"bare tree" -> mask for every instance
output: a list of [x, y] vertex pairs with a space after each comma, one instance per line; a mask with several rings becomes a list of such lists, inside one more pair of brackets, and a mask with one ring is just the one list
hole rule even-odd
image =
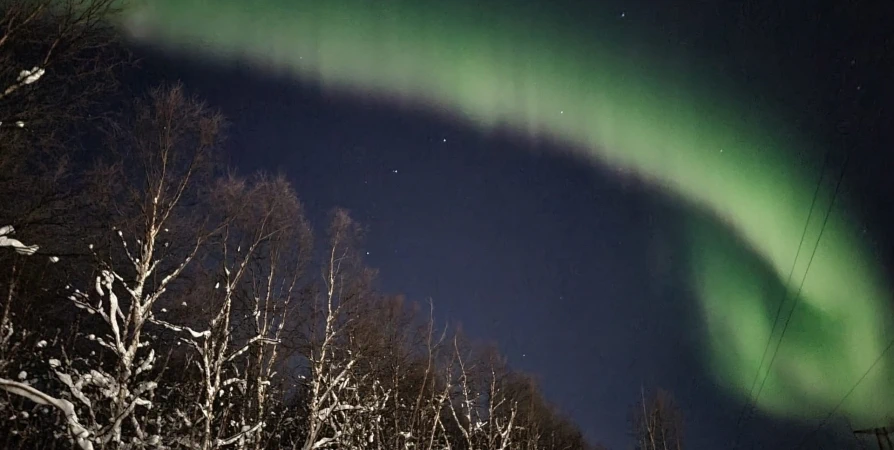
[[453, 353], [452, 358], [445, 368], [445, 382], [452, 396], [447, 404], [451, 420], [444, 424], [445, 429], [457, 431], [462, 444], [461, 448], [472, 450], [478, 448], [481, 433], [486, 423], [482, 407], [484, 391], [473, 373], [476, 369], [472, 351], [467, 345], [461, 345], [461, 337], [454, 335], [453, 340]]
[[[119, 443], [154, 445], [160, 438], [157, 427], [142, 420], [151, 406], [156, 386], [156, 354], [145, 328], [154, 318], [156, 304], [194, 259], [207, 234], [191, 235], [173, 252], [164, 251], [170, 242], [165, 234], [181, 211], [216, 142], [220, 118], [184, 95], [180, 86], [169, 89], [157, 89], [151, 93], [149, 102], [140, 104], [133, 131], [124, 142], [132, 145], [120, 148], [119, 157], [105, 181], [120, 188], [120, 194], [110, 195], [107, 200], [119, 217], [114, 230], [120, 241], [118, 246], [108, 248], [105, 254], [95, 249], [99, 272], [91, 289], [86, 291], [75, 289], [69, 298], [79, 308], [102, 319], [105, 331], [101, 335], [90, 334], [87, 338], [102, 349], [107, 358], [50, 360], [50, 368], [64, 388], [61, 393], [75, 401], [56, 398], [27, 385], [4, 379], [0, 386], [8, 392], [21, 395], [37, 403], [54, 406], [66, 416], [69, 434], [82, 448]], [[89, 422], [82, 424], [79, 418], [88, 418]]]
[[[1, 300], [4, 317], [34, 326], [56, 328], [65, 326], [57, 298], [74, 272], [78, 278], [89, 274], [90, 254], [84, 242], [96, 233], [94, 224], [84, 212], [87, 200], [78, 189], [80, 182], [73, 160], [77, 160], [77, 139], [96, 128], [89, 117], [106, 116], [109, 110], [97, 107], [117, 91], [117, 69], [128, 64], [129, 60], [107, 20], [116, 12], [114, 0], [0, 0], [0, 224], [13, 226], [22, 240], [40, 243], [41, 258], [20, 259], [9, 252], [0, 255], [0, 290], [29, 298], [28, 302], [12, 302], [10, 294]], [[40, 340], [33, 335], [17, 335], [17, 345], [30, 347]], [[50, 256], [55, 261], [61, 258], [65, 264], [47, 265]]]
[[7, 141], [19, 130], [50, 127], [63, 129], [72, 122], [97, 113], [90, 108], [117, 88], [114, 71], [127, 62], [123, 48], [117, 44], [116, 34], [108, 20], [117, 12], [116, 6], [122, 3], [112, 0], [1, 0], [0, 5], [0, 117], [0, 137], [0, 141]]
[[683, 421], [682, 414], [669, 393], [663, 390], [659, 390], [653, 395], [647, 398], [644, 389], [641, 393], [641, 398], [632, 416], [633, 434], [636, 440], [636, 449], [641, 450], [683, 450]]
[[516, 435], [515, 430], [517, 426], [518, 412], [518, 399], [513, 398], [506, 388], [505, 383], [509, 372], [507, 360], [494, 349], [488, 349], [484, 354], [481, 374], [486, 390], [487, 422], [485, 428], [486, 449], [505, 450], [516, 447], [513, 439]]
[[[224, 224], [220, 234], [219, 251], [214, 257], [222, 266], [214, 288], [206, 294], [216, 307], [204, 327], [183, 325], [156, 318], [151, 321], [179, 334], [178, 339], [193, 349], [199, 373], [201, 398], [190, 412], [177, 411], [177, 415], [185, 417], [190, 426], [201, 430], [192, 442], [180, 442], [190, 447], [205, 450], [235, 445], [239, 448], [259, 448], [271, 395], [270, 388], [279, 361], [278, 354], [305, 258], [300, 255], [309, 250], [308, 228], [296, 196], [284, 180], [261, 178], [249, 182], [231, 177], [219, 183], [212, 200], [213, 204], [224, 206], [219, 213]], [[238, 308], [240, 292], [246, 294], [247, 309]], [[240, 319], [247, 319], [248, 326], [242, 330], [233, 323]]]
[[350, 312], [369, 294], [369, 284], [373, 274], [362, 266], [356, 247], [361, 234], [360, 226], [343, 210], [335, 210], [329, 231], [329, 244], [323, 270], [324, 293], [317, 304], [321, 328], [311, 333], [313, 339], [308, 358], [310, 366], [309, 392], [307, 402], [307, 434], [302, 449], [340, 448], [340, 443], [351, 430], [345, 428], [346, 411], [358, 409], [360, 405], [352, 404], [347, 394], [356, 388], [359, 381], [355, 376], [354, 367], [358, 361], [357, 355], [353, 354], [346, 344], [346, 330], [358, 317]]
[[450, 397], [450, 386], [441, 376], [438, 366], [442, 353], [447, 353], [451, 350], [447, 343], [447, 331], [446, 326], [440, 334], [436, 334], [433, 303], [429, 300], [429, 313], [422, 329], [423, 345], [422, 361], [415, 365], [416, 379], [410, 379], [411, 398], [410, 420], [406, 430], [398, 434], [405, 440], [405, 444], [414, 448], [430, 450], [450, 445], [441, 421]]
[[506, 385], [506, 378], [509, 373], [505, 359], [492, 347], [461, 345], [459, 336], [453, 336], [454, 353], [452, 359], [447, 365], [446, 380], [453, 397], [447, 402], [448, 419], [444, 426], [445, 430], [456, 430], [456, 438], [460, 441], [459, 448], [472, 449], [504, 450], [518, 447], [515, 442], [518, 414], [518, 400], [512, 396]]
[[[277, 234], [271, 234], [265, 244], [255, 252], [258, 257], [245, 280], [243, 308], [236, 310], [248, 312], [242, 317], [250, 317], [247, 342], [252, 344], [256, 341], [265, 345], [250, 345], [245, 360], [246, 395], [243, 409], [248, 423], [262, 423], [269, 417], [277, 414], [273, 409], [275, 395], [284, 396], [281, 386], [279, 392], [274, 391], [276, 384], [282, 384], [282, 378], [279, 374], [289, 371], [288, 361], [296, 355], [297, 347], [288, 341], [287, 334], [296, 332], [301, 304], [295, 304], [305, 298], [305, 291], [301, 285], [312, 251], [312, 234], [301, 205], [289, 183], [282, 176], [274, 179], [262, 179], [256, 186], [260, 199], [251, 203], [257, 211], [270, 210], [275, 212], [272, 229], [278, 230]], [[271, 436], [279, 431], [271, 428], [279, 421], [274, 420], [266, 426], [267, 435]], [[254, 440], [253, 447], [259, 450], [262, 446], [262, 440]]]
[[[14, 233], [14, 226], [0, 228], [1, 257], [12, 257], [10, 282], [4, 287], [0, 334], [0, 387], [10, 398], [0, 402], [0, 411], [13, 411], [16, 424], [27, 422], [30, 410], [57, 411], [39, 420], [55, 433], [45, 433], [30, 445], [43, 448], [65, 438], [83, 449], [169, 447], [196, 449], [240, 448], [367, 449], [584, 449], [580, 433], [547, 404], [532, 381], [511, 370], [495, 350], [467, 344], [459, 335], [436, 330], [433, 307], [425, 319], [400, 299], [381, 295], [372, 288], [374, 272], [364, 266], [358, 252], [360, 228], [342, 209], [333, 214], [325, 256], [318, 261], [323, 277], [316, 291], [302, 273], [310, 258], [312, 236], [296, 196], [284, 178], [218, 177], [212, 152], [219, 140], [222, 118], [186, 95], [180, 85], [153, 90], [146, 101], [137, 102], [135, 118], [111, 128], [110, 154], [96, 164], [87, 178], [85, 211], [104, 232], [86, 245], [93, 272], [73, 273], [69, 300], [83, 312], [69, 329], [48, 333], [29, 324], [16, 325], [9, 308], [21, 296], [20, 273], [32, 273], [43, 243]], [[11, 353], [22, 354], [21, 363], [9, 364]], [[44, 265], [60, 260], [44, 252]]]
[[401, 297], [390, 297], [373, 296], [362, 311], [355, 313], [359, 318], [348, 331], [350, 349], [359, 358], [353, 372], [363, 381], [358, 390], [362, 397], [370, 400], [359, 411], [366, 415], [378, 415], [368, 420], [360, 434], [367, 437], [364, 447], [377, 449], [400, 448], [431, 448], [442, 441], [436, 418], [445, 405], [446, 395], [437, 386], [439, 373], [434, 365], [439, 344], [436, 340], [433, 318], [421, 324], [417, 317], [418, 309], [415, 305], [408, 306]]
[[58, 247], [63, 237], [61, 232], [73, 227], [67, 222], [80, 206], [71, 189], [78, 181], [72, 176], [72, 155], [82, 137], [96, 131], [99, 117], [109, 117], [111, 109], [99, 107], [118, 92], [118, 70], [130, 61], [108, 20], [116, 13], [117, 0], [0, 0], [0, 220], [28, 233], [30, 238], [47, 241], [48, 247]]

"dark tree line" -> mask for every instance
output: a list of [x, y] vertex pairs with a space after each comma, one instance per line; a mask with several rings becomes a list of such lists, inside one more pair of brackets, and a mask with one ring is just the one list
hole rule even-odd
[[[117, 73], [129, 66], [128, 55], [104, 20], [114, 12], [114, 0], [0, 0], [0, 279], [0, 446], [8, 448], [333, 449], [589, 449], [578, 428], [546, 401], [532, 378], [512, 370], [496, 349], [471, 343], [459, 333], [435, 326], [432, 305], [419, 305], [375, 290], [375, 273], [361, 260], [362, 228], [343, 210], [335, 210], [323, 234], [312, 231], [296, 193], [285, 179], [261, 174], [243, 176], [223, 169], [218, 153], [226, 121], [179, 85], [157, 87], [113, 115], [104, 112], [119, 90]], [[644, 428], [652, 439], [655, 414], [647, 411]], [[85, 136], [99, 137], [93, 149], [80, 148]]]

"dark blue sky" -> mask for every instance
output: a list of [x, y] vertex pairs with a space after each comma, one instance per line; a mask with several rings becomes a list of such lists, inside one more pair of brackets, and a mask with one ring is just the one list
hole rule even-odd
[[[671, 389], [684, 408], [690, 450], [730, 448], [740, 404], [724, 396], [704, 371], [697, 351], [700, 332], [685, 282], [686, 266], [677, 229], [681, 210], [669, 198], [612, 172], [563, 157], [559, 146], [516, 139], [509, 133], [480, 134], [444, 116], [359, 97], [330, 95], [286, 77], [266, 75], [247, 67], [226, 67], [142, 51], [147, 57], [144, 83], [179, 78], [196, 93], [223, 110], [232, 122], [227, 150], [231, 162], [243, 170], [265, 169], [289, 175], [319, 228], [331, 207], [344, 206], [368, 227], [367, 262], [380, 270], [381, 287], [419, 301], [434, 300], [438, 320], [459, 323], [474, 337], [496, 341], [515, 367], [538, 374], [548, 396], [570, 414], [590, 436], [618, 449], [627, 448], [627, 414], [642, 386]], [[804, 132], [857, 150], [848, 177], [852, 191], [877, 231], [893, 224], [884, 209], [891, 209], [891, 126], [892, 69], [881, 61], [894, 55], [894, 46], [883, 6], [858, 1], [781, 5], [772, 1], [641, 0], [634, 2], [612, 1], [638, 36], [646, 36], [657, 47], [671, 47], [698, 56], [707, 69], [785, 107], [788, 117]], [[746, 426], [744, 448], [789, 448], [811, 429], [758, 417]], [[570, 16], [591, 10], [581, 1], [566, 1]], [[852, 122], [843, 141], [836, 130], [843, 120]], [[879, 251], [890, 257], [884, 238]]]

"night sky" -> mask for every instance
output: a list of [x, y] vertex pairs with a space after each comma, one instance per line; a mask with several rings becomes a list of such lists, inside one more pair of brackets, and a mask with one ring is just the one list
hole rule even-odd
[[[367, 262], [380, 271], [380, 287], [420, 302], [434, 300], [437, 321], [459, 324], [471, 337], [496, 342], [515, 367], [538, 375], [547, 396], [572, 416], [590, 438], [618, 450], [629, 447], [627, 413], [638, 399], [641, 386], [670, 389], [684, 409], [690, 450], [730, 448], [742, 403], [717, 388], [697, 350], [704, 333], [687, 279], [687, 258], [680, 230], [688, 205], [613, 168], [597, 166], [572, 156], [560, 142], [535, 141], [504, 128], [484, 133], [436, 107], [423, 108], [359, 93], [334, 93], [287, 75], [242, 64], [217, 63], [140, 47], [144, 70], [134, 88], [176, 78], [230, 118], [227, 158], [242, 171], [261, 170], [285, 173], [295, 185], [318, 229], [333, 206], [347, 207], [367, 228]], [[610, 23], [619, 46], [630, 36], [631, 51], [688, 55], [704, 72], [776, 107], [797, 131], [835, 148], [851, 150], [845, 190], [883, 259], [890, 261], [892, 215], [894, 119], [892, 10], [882, 1], [819, 1], [800, 3], [768, 1], [654, 0], [593, 2], [564, 0], [549, 2], [565, 21]], [[783, 422], [758, 415], [744, 426], [743, 448], [791, 448], [817, 425]], [[824, 431], [844, 433], [839, 449], [853, 445], [843, 424], [834, 421]]]

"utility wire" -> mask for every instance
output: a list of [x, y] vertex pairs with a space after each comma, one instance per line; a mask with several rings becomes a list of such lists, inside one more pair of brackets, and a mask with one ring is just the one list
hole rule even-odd
[[795, 311], [801, 300], [801, 294], [812, 263], [816, 254], [833, 209], [845, 175], [850, 158], [849, 151], [845, 156], [845, 160], [840, 172], [838, 179], [823, 221], [815, 244], [791, 308], [786, 318], [779, 338], [767, 368], [767, 374], [765, 375], [755, 396], [754, 403], [756, 403], [766, 382], [770, 375], [770, 370], [777, 356], [786, 332]]
[[843, 404], [872, 371], [884, 357], [891, 348], [894, 347], [894, 339], [892, 339], [873, 363], [847, 392], [835, 406], [824, 418], [816, 428], [806, 435], [795, 448], [795, 450], [801, 449], [811, 437], [817, 433], [834, 415]]
[[[766, 344], [758, 367], [755, 372], [749, 392], [748, 400], [739, 413], [736, 424], [736, 436], [734, 442], [733, 449], [738, 448], [742, 430], [741, 428], [743, 419], [750, 414], [756, 404], [756, 399], [754, 399], [754, 391], [766, 358], [768, 352], [770, 348], [777, 325], [781, 316], [782, 308], [788, 298], [788, 291], [786, 288], [776, 310], [771, 331], [768, 336]], [[830, 154], [827, 150], [824, 157], [819, 176], [812, 198], [808, 214], [791, 268], [784, 286], [789, 287], [802, 250], [819, 195], [829, 159]]]
[[[812, 254], [799, 287], [798, 293], [791, 310], [790, 310], [767, 370], [767, 374], [763, 380], [757, 394], [755, 396], [753, 404], [756, 405], [758, 399], [764, 385], [770, 374], [770, 370], [781, 345], [790, 320], [797, 306], [800, 299], [800, 294], [809, 269], [837, 197], [849, 163], [851, 155], [851, 151], [845, 151], [845, 159], [831, 200]], [[798, 445], [795, 450], [800, 450], [806, 443], [808, 439], [822, 428], [825, 424], [837, 411], [882, 359], [887, 352], [894, 346], [894, 339], [892, 339], [874, 362], [845, 395], [812, 432], [807, 434]], [[826, 155], [827, 159], [829, 155], [827, 151]], [[739, 435], [737, 432], [737, 442]]]

